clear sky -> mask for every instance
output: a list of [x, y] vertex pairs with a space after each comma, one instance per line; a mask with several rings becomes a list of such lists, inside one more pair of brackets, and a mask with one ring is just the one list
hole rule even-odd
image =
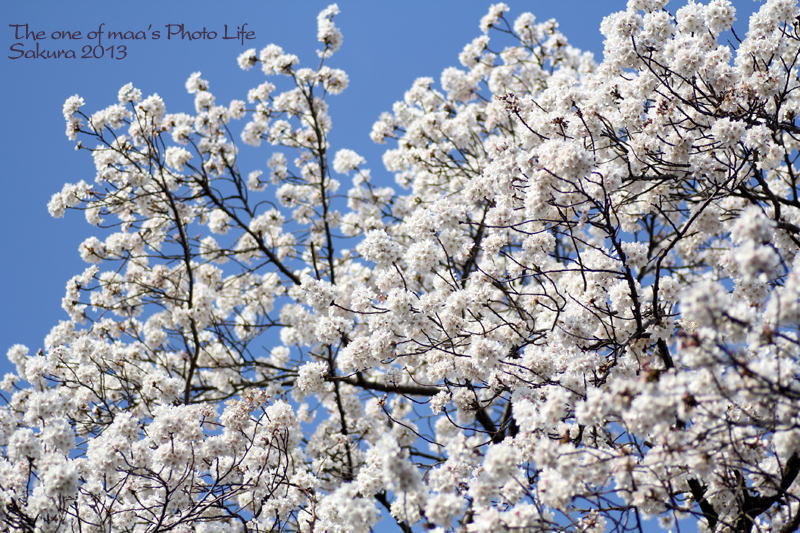
[[[85, 98], [89, 113], [115, 102], [117, 89], [130, 80], [146, 94], [157, 92], [166, 100], [168, 112], [191, 111], [193, 99], [183, 90], [186, 77], [194, 71], [202, 71], [220, 103], [245, 97], [247, 89], [261, 82], [260, 72], [239, 70], [234, 59], [242, 50], [274, 42], [311, 63], [315, 57], [316, 14], [329, 3], [315, 0], [140, 0], [136, 2], [39, 0], [1, 3], [3, 55], [0, 70], [4, 126], [0, 130], [4, 169], [1, 219], [2, 251], [0, 263], [5, 295], [0, 312], [0, 375], [9, 369], [4, 353], [13, 343], [25, 343], [35, 352], [52, 325], [67, 317], [60, 306], [66, 280], [84, 269], [76, 246], [93, 232], [80, 213], [68, 213], [64, 219], [51, 219], [45, 207], [51, 195], [67, 181], [93, 181], [93, 164], [87, 153], [73, 151], [74, 144], [65, 138], [61, 107], [66, 97], [77, 93]], [[349, 147], [368, 157], [375, 179], [389, 179], [379, 160], [383, 147], [372, 144], [367, 135], [379, 112], [388, 110], [418, 76], [438, 76], [443, 68], [457, 64], [457, 56], [464, 44], [479, 34], [478, 22], [491, 2], [457, 0], [413, 1], [339, 0], [342, 13], [336, 19], [345, 36], [344, 44], [330, 64], [348, 71], [351, 86], [341, 95], [331, 99], [334, 149]], [[235, 39], [188, 40], [128, 41], [125, 59], [106, 57], [98, 59], [9, 59], [37, 46], [32, 37], [18, 38], [26, 23], [29, 32], [82, 31], [83, 40], [40, 40], [39, 49], [75, 49], [80, 57], [88, 33], [98, 29], [133, 32], [165, 28], [166, 24], [183, 24], [186, 30], [223, 32], [225, 23], [233, 34], [244, 23], [256, 38], [243, 44]], [[602, 16], [624, 7], [625, 0], [592, 1], [586, 0], [508, 0], [512, 17], [530, 10], [541, 20], [555, 17], [572, 44], [593, 51], [599, 60], [603, 41], [598, 29]], [[739, 15], [736, 25], [744, 33], [748, 16], [758, 5], [750, 0], [736, 0]], [[683, 3], [676, 1], [667, 6], [674, 10]]]

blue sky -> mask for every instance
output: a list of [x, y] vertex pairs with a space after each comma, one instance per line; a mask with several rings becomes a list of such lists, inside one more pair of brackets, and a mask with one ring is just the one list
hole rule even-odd
[[[90, 112], [114, 102], [118, 88], [130, 80], [146, 94], [159, 92], [171, 112], [192, 111], [192, 98], [184, 92], [184, 82], [190, 73], [200, 70], [221, 102], [244, 97], [248, 88], [260, 83], [261, 73], [239, 71], [234, 58], [244, 49], [275, 42], [309, 62], [314, 60], [316, 15], [329, 1], [217, 0], [141, 0], [137, 2], [39, 0], [35, 2], [2, 2], [4, 51], [0, 69], [4, 126], [0, 131], [2, 151], [6, 166], [0, 213], [3, 251], [0, 267], [6, 295], [0, 313], [0, 374], [10, 368], [4, 357], [6, 349], [18, 341], [36, 350], [50, 327], [67, 316], [59, 307], [66, 280], [84, 269], [76, 246], [93, 232], [80, 213], [68, 213], [64, 219], [50, 219], [46, 209], [47, 200], [68, 181], [93, 181], [93, 165], [86, 152], [76, 153], [65, 136], [61, 108], [65, 97], [78, 93], [85, 98]], [[376, 179], [390, 180], [379, 159], [384, 147], [373, 145], [367, 136], [372, 124], [420, 75], [437, 77], [443, 68], [457, 64], [457, 55], [465, 43], [479, 34], [478, 22], [491, 2], [452, 0], [391, 2], [370, 0], [341, 0], [337, 23], [346, 37], [342, 48], [330, 64], [349, 72], [350, 88], [331, 100], [334, 149], [349, 147], [367, 157]], [[191, 31], [232, 29], [245, 23], [256, 38], [243, 45], [235, 40], [188, 41], [184, 40], [128, 41], [126, 59], [10, 59], [20, 47], [34, 49], [33, 41], [16, 39], [14, 25], [28, 24], [29, 30], [50, 33], [57, 30], [92, 32], [102, 23], [105, 30], [130, 31], [161, 29], [167, 24], [182, 24]], [[508, 0], [512, 16], [531, 10], [540, 20], [555, 17], [572, 44], [600, 55], [603, 41], [598, 29], [602, 16], [624, 7], [625, 1], [563, 0], [559, 2]], [[739, 11], [737, 27], [746, 29], [746, 20], [757, 4], [749, 0], [736, 0]], [[41, 40], [41, 49], [80, 48], [88, 41], [66, 41]], [[674, 1], [669, 7], [676, 10], [682, 3]]]

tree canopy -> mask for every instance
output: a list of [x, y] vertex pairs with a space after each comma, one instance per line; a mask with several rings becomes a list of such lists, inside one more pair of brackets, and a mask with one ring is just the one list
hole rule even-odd
[[[692, 523], [707, 531], [795, 531], [800, 525], [800, 204], [798, 185], [800, 10], [795, 0], [768, 0], [751, 16], [745, 36], [730, 30], [736, 13], [728, 0], [665, 9], [666, 0], [629, 0], [627, 9], [603, 19], [604, 53], [600, 61], [570, 45], [556, 24], [494, 4], [480, 22], [480, 32], [439, 79], [421, 78], [373, 125], [371, 139], [388, 145], [382, 160], [397, 186], [374, 180], [364, 158], [349, 148], [330, 153], [329, 100], [348, 86], [347, 73], [329, 65], [342, 40], [335, 4], [318, 14], [318, 57], [310, 68], [276, 44], [246, 51], [237, 59], [242, 70], [261, 69], [265, 77], [241, 99], [219, 104], [199, 71], [185, 82], [195, 113], [169, 113], [163, 99], [126, 84], [113, 104], [92, 113], [78, 94], [63, 103], [67, 137], [94, 160], [95, 179], [66, 185], [47, 206], [54, 217], [78, 209], [99, 232], [79, 246], [88, 268], [68, 281], [62, 306], [70, 318], [53, 327], [36, 354], [19, 344], [7, 352], [17, 371], [4, 377], [0, 421], [0, 522], [18, 531], [368, 532], [387, 513], [399, 531], [641, 531], [652, 517], [665, 529]], [[265, 169], [242, 168], [244, 145], [258, 147], [269, 159]]]

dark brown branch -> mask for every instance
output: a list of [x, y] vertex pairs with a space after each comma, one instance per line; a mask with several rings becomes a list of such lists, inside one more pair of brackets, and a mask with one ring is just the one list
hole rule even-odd
[[800, 456], [795, 452], [788, 460], [784, 471], [781, 477], [780, 484], [777, 492], [773, 495], [768, 497], [751, 495], [747, 487], [742, 487], [743, 497], [742, 510], [734, 526], [735, 531], [743, 533], [749, 533], [752, 529], [755, 523], [755, 519], [770, 508], [774, 504], [778, 502], [785, 496], [788, 489], [792, 484], [800, 473]]
[[361, 374], [356, 374], [355, 376], [341, 377], [334, 378], [339, 381], [365, 389], [388, 393], [405, 394], [419, 396], [432, 396], [438, 393], [441, 389], [437, 387], [417, 385], [407, 385], [403, 384], [391, 385], [366, 380]]
[[687, 480], [693, 497], [698, 504], [708, 524], [708, 528], [711, 532], [714, 530], [718, 522], [719, 517], [717, 512], [715, 509], [705, 497], [705, 495], [707, 488], [701, 485], [695, 478]]

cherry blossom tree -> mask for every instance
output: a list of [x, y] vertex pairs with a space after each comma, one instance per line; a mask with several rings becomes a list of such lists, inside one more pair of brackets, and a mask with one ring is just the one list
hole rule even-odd
[[[168, 113], [163, 100], [126, 84], [113, 105], [91, 113], [78, 95], [63, 104], [68, 137], [93, 157], [95, 180], [66, 185], [48, 204], [53, 217], [78, 208], [99, 231], [79, 246], [88, 268], [68, 282], [62, 306], [70, 317], [53, 328], [36, 354], [17, 344], [7, 352], [17, 371], [4, 377], [0, 425], [0, 522], [13, 531], [367, 532], [385, 515], [399, 531], [626, 531], [694, 525], [704, 531], [794, 531], [800, 527], [800, 200], [798, 187], [800, 10], [793, 0], [767, 0], [751, 18], [745, 36], [730, 31], [736, 13], [728, 0], [665, 9], [666, 0], [629, 0], [627, 10], [604, 18], [605, 48], [601, 62], [569, 45], [554, 20], [538, 21], [528, 12], [512, 18], [504, 4], [493, 5], [480, 23], [481, 32], [437, 81], [422, 77], [373, 125], [372, 140], [388, 144], [383, 163], [396, 179], [395, 189], [373, 181], [363, 157], [351, 150], [330, 151], [329, 98], [347, 88], [348, 75], [328, 63], [342, 43], [333, 5], [318, 14], [319, 57], [312, 69], [275, 44], [239, 56], [241, 69], [260, 68], [266, 76], [243, 99], [220, 105], [199, 72], [185, 82], [195, 101], [195, 113]], [[263, 148], [269, 161], [267, 169], [242, 169], [242, 143]]]

